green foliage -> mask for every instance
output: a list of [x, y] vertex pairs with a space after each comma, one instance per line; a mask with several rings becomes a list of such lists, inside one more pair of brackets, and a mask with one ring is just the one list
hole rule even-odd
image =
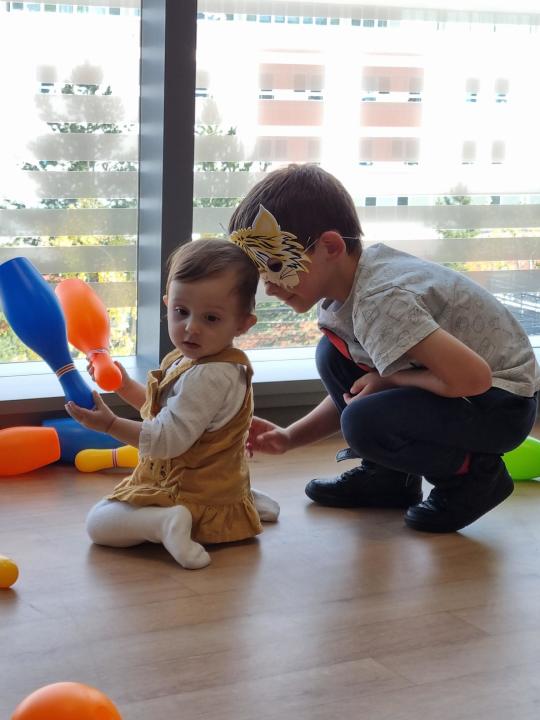
[[[42, 237], [14, 237], [3, 243], [3, 247], [56, 247], [124, 245], [136, 242], [135, 237], [83, 235], [66, 235]], [[118, 307], [108, 309], [111, 329], [110, 349], [112, 354], [122, 356], [135, 354], [136, 307]], [[137, 171], [137, 163], [122, 161], [59, 161], [42, 159], [32, 162], [25, 162], [21, 169], [31, 172], [43, 172], [61, 170], [72, 172], [115, 171]], [[49, 209], [63, 209], [132, 208], [137, 206], [137, 198], [48, 198], [40, 201], [38, 207]], [[0, 313], [0, 362], [13, 362], [39, 360], [40, 358], [22, 343], [9, 326], [4, 315]], [[52, 133], [105, 133], [109, 134], [131, 132], [135, 126], [129, 123], [69, 123], [47, 122]], [[104, 271], [91, 273], [82, 272], [47, 275], [45, 279], [53, 284], [69, 277], [76, 277], [85, 281], [105, 284], [133, 281], [133, 271]], [[112, 87], [93, 84], [70, 84], [65, 84], [58, 90], [61, 95], [112, 95]], [[12, 209], [26, 208], [26, 204], [7, 198], [0, 206]], [[73, 357], [82, 355], [73, 348]]]
[[[454, 230], [438, 227], [437, 230], [441, 236], [446, 239], [459, 238], [474, 238], [480, 234], [478, 230], [468, 229], [462, 229]], [[449, 196], [445, 196], [436, 200], [436, 205], [454, 206], [459, 205], [463, 206], [471, 204], [472, 200], [470, 196], [463, 194], [456, 194]], [[457, 187], [453, 190], [457, 193], [466, 189], [465, 188]], [[465, 265], [461, 268], [456, 267], [453, 269], [466, 269]], [[450, 266], [459, 265], [459, 263], [455, 263]]]
[[287, 306], [275, 301], [265, 301], [258, 304], [256, 310], [258, 321], [248, 334], [240, 337], [236, 344], [244, 350], [262, 348], [307, 347], [315, 345], [321, 336], [317, 324], [315, 307], [305, 314], [300, 315]]
[[[234, 161], [204, 161], [197, 164], [198, 171], [203, 172], [227, 172], [231, 173], [256, 171], [263, 172], [270, 166], [270, 162]], [[215, 197], [198, 197], [193, 200], [193, 207], [235, 207], [242, 198], [230, 197], [225, 198]], [[236, 136], [238, 130], [234, 127], [229, 127], [226, 131], [220, 128], [218, 123], [200, 123], [196, 124], [195, 135], [232, 136]]]

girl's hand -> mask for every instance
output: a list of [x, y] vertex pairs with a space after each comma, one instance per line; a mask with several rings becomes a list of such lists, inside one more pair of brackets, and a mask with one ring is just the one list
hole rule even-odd
[[[123, 390], [131, 381], [131, 379], [124, 367], [119, 361], [113, 361], [120, 371], [122, 376], [122, 383], [117, 390]], [[95, 372], [93, 364], [90, 360], [87, 363], [86, 369], [91, 378], [95, 383]]]
[[355, 400], [370, 394], [373, 394], [396, 386], [390, 377], [382, 378], [376, 369], [368, 372], [356, 380], [351, 387], [349, 393], [344, 393], [343, 397], [346, 404], [349, 404]]
[[93, 363], [89, 360], [87, 358], [87, 364], [86, 369], [91, 378], [93, 382], [95, 382], [95, 378], [94, 369]]
[[124, 367], [119, 361], [115, 361], [115, 365], [117, 366], [121, 373], [122, 379], [122, 383], [118, 390], [122, 391], [132, 382], [131, 378]]
[[69, 401], [65, 406], [67, 413], [75, 420], [87, 428], [95, 431], [107, 433], [111, 428], [117, 417], [108, 407], [104, 402], [98, 392], [94, 391], [92, 393], [95, 404], [95, 409], [91, 410], [76, 405], [73, 401]]
[[257, 417], [253, 417], [246, 445], [246, 450], [249, 456], [253, 456], [254, 451], [258, 451], [273, 454], [284, 454], [290, 447], [290, 441], [288, 433], [282, 428], [266, 420]]

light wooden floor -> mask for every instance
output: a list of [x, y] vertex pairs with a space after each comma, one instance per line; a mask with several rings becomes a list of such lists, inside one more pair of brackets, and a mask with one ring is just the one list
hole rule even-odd
[[200, 571], [184, 571], [157, 545], [120, 551], [92, 546], [84, 533], [85, 511], [118, 480], [110, 474], [81, 475], [72, 467], [55, 466], [0, 483], [0, 551], [17, 561], [22, 575], [12, 590], [0, 591], [0, 718], [9, 718], [17, 703], [36, 687], [63, 680], [75, 680], [98, 687], [116, 703], [124, 720], [488, 720], [539, 720], [540, 711], [540, 483], [520, 483], [511, 499], [460, 534], [432, 536], [412, 532], [403, 525], [400, 511], [345, 511], [316, 507], [302, 494], [305, 481], [314, 475], [335, 472], [332, 454], [341, 444], [333, 440], [277, 458], [260, 456], [252, 465], [253, 485], [276, 497], [283, 507], [280, 521], [257, 540], [211, 550], [212, 565]]

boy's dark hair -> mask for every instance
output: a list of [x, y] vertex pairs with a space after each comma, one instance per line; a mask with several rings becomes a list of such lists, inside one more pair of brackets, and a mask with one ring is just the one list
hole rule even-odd
[[237, 275], [236, 292], [240, 301], [240, 308], [248, 314], [253, 311], [255, 304], [255, 295], [259, 279], [259, 273], [255, 265], [241, 249], [230, 241], [217, 238], [190, 241], [182, 245], [173, 252], [169, 258], [168, 263], [167, 293], [172, 280], [179, 280], [185, 282], [192, 282], [234, 270]]
[[274, 215], [281, 229], [294, 234], [304, 247], [315, 240], [326, 231], [332, 230], [340, 233], [344, 239], [348, 254], [362, 250], [361, 240], [362, 232], [360, 222], [351, 196], [340, 181], [331, 174], [314, 164], [291, 164], [269, 173], [250, 190], [234, 211], [229, 224], [229, 232], [252, 226], [261, 204]]

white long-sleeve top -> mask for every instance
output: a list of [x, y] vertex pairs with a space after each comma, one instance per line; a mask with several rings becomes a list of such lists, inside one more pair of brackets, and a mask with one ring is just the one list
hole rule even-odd
[[[187, 451], [205, 431], [214, 431], [223, 426], [233, 418], [240, 409], [246, 393], [246, 375], [244, 366], [223, 362], [217, 362], [197, 365], [183, 373], [172, 387], [169, 393], [164, 396], [162, 408], [153, 420], [143, 420], [139, 443], [139, 455], [165, 459], [175, 457]], [[175, 363], [167, 372], [177, 367]]]

